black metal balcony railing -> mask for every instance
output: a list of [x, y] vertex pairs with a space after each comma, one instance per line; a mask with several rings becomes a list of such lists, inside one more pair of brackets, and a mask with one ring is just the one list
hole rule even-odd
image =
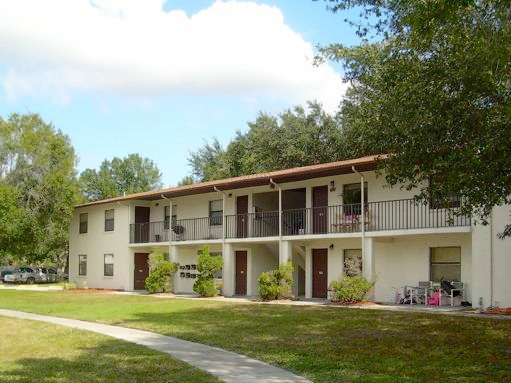
[[431, 209], [428, 204], [421, 203], [413, 199], [372, 202], [365, 204], [363, 223], [362, 218], [361, 204], [344, 205], [288, 210], [283, 212], [283, 235], [299, 235], [361, 232], [363, 224], [366, 231], [404, 230], [470, 226], [471, 222], [470, 217], [457, 214], [458, 208], [442, 209]]
[[[457, 214], [459, 207], [445, 208], [432, 208], [427, 204], [411, 199], [399, 200], [374, 202], [365, 203], [363, 223], [360, 204], [342, 205], [322, 207], [294, 209], [282, 211], [282, 236], [361, 232], [363, 224], [365, 231], [405, 230], [471, 226], [471, 217]], [[225, 235], [226, 239], [239, 238], [253, 238], [279, 236], [279, 215], [277, 211], [269, 211], [225, 216]], [[172, 228], [172, 241], [181, 241], [221, 239], [224, 226], [219, 224], [218, 219], [211, 220], [208, 216], [201, 218], [177, 220]], [[169, 240], [168, 232], [163, 221], [130, 225], [130, 243], [165, 242]]]
[[230, 215], [226, 216], [226, 238], [253, 238], [278, 236], [279, 232], [278, 228], [279, 224], [279, 216], [278, 211], [267, 211], [269, 212], [264, 212]]
[[458, 227], [471, 225], [471, 220], [470, 216], [459, 214], [459, 206], [455, 206], [450, 208], [431, 208], [429, 204], [411, 199], [400, 200], [373, 202], [368, 204], [369, 215], [367, 220], [368, 222], [368, 230], [378, 231], [389, 230], [401, 230], [433, 228]]
[[158, 222], [142, 223], [130, 224], [130, 243], [141, 243], [164, 242], [168, 242], [168, 229], [166, 229], [163, 221]]
[[283, 211], [283, 236], [293, 235], [327, 234], [346, 232], [355, 232], [362, 229], [358, 223], [361, 214], [360, 204], [354, 204], [352, 205], [342, 205], [322, 207], [295, 209]]
[[175, 226], [172, 227], [172, 241], [178, 241], [203, 240], [220, 239], [222, 238], [222, 219], [218, 217], [200, 217], [202, 218], [184, 219], [177, 220]]

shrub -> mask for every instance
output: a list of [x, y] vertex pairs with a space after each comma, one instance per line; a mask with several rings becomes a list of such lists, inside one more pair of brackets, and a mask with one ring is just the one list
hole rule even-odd
[[77, 284], [74, 282], [63, 282], [59, 284], [62, 286], [63, 290], [73, 290], [77, 288]]
[[263, 301], [267, 301], [275, 299], [278, 295], [278, 287], [271, 271], [267, 272], [263, 272], [258, 278], [259, 288], [259, 295]]
[[218, 293], [214, 280], [216, 273], [223, 267], [223, 261], [222, 257], [216, 256], [211, 256], [209, 250], [209, 246], [205, 245], [202, 254], [199, 255], [197, 262], [197, 269], [200, 273], [193, 286], [193, 290], [198, 294], [204, 297], [209, 297], [216, 296]]
[[170, 262], [167, 258], [167, 254], [156, 248], [153, 248], [149, 256], [149, 261], [150, 273], [145, 282], [145, 287], [148, 292], [152, 294], [155, 293], [168, 292], [172, 292], [172, 280], [174, 275], [178, 268], [178, 264]]
[[291, 288], [293, 281], [292, 272], [293, 274], [293, 267], [291, 263], [287, 263], [285, 264], [281, 264], [277, 269], [262, 273], [258, 278], [259, 288], [259, 294], [262, 300], [267, 301], [277, 299], [285, 299], [293, 297]]
[[366, 298], [368, 293], [374, 285], [375, 281], [370, 281], [360, 275], [350, 276], [343, 275], [337, 280], [331, 282], [330, 289], [332, 292], [332, 300], [344, 303], [357, 303], [362, 301]]

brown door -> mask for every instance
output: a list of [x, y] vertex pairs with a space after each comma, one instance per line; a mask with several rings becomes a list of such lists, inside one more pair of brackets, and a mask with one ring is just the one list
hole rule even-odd
[[148, 259], [149, 254], [145, 253], [134, 253], [134, 290], [141, 290], [145, 289], [145, 279], [149, 276], [149, 272]]
[[248, 219], [248, 196], [239, 196], [236, 200], [236, 204], [237, 212], [236, 210], [237, 218], [237, 238], [243, 238], [247, 237]]
[[235, 263], [236, 273], [236, 280], [235, 295], [247, 295], [247, 251], [236, 251], [235, 254], [236, 259]]
[[327, 233], [327, 225], [328, 219], [327, 215], [328, 197], [328, 186], [320, 186], [318, 187], [313, 187], [312, 192], [312, 197], [313, 199], [312, 203], [313, 209], [313, 233]]
[[312, 281], [313, 286], [312, 297], [315, 298], [327, 298], [327, 259], [328, 249], [313, 249], [312, 258], [313, 256], [312, 262], [313, 276]]
[[135, 243], [145, 243], [149, 242], [150, 211], [150, 207], [145, 207], [135, 206]]

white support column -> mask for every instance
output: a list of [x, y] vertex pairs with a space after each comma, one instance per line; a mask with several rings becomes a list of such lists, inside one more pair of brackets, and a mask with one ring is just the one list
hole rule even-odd
[[279, 254], [279, 264], [282, 264], [287, 263], [292, 261], [292, 245], [290, 241], [282, 241], [281, 250]]
[[312, 250], [310, 247], [306, 247], [305, 262], [305, 298], [308, 299], [312, 298]]
[[312, 187], [310, 186], [306, 186], [306, 198], [305, 203], [306, 201], [305, 219], [305, 223], [304, 232], [307, 233], [312, 233], [312, 227], [313, 229], [312, 223], [313, 221], [312, 216], [313, 218], [312, 207]]
[[[170, 262], [175, 263], [173, 262], [178, 262], [178, 247], [174, 245], [169, 245], [169, 258]], [[181, 292], [179, 284], [180, 279], [179, 276], [179, 269], [175, 274], [173, 280], [173, 288], [174, 292]], [[169, 236], [170, 234], [170, 228], [169, 230]]]
[[234, 254], [231, 243], [226, 243], [223, 247], [224, 251], [223, 256], [223, 268], [222, 272], [223, 282], [222, 280], [223, 288], [223, 296], [230, 296], [234, 295], [234, 283], [235, 275], [234, 262], [235, 262], [234, 258]]
[[[375, 265], [374, 242], [374, 238], [370, 237], [365, 237], [361, 240], [363, 241], [363, 246], [365, 250], [365, 255], [363, 258], [363, 274], [366, 279], [371, 280], [375, 277]], [[375, 300], [375, 290], [374, 287], [368, 295], [369, 300]]]

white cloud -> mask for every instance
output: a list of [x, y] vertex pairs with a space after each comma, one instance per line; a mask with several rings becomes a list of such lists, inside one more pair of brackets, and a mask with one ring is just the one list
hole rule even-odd
[[24, 94], [35, 95], [50, 95], [60, 102], [65, 102], [68, 93], [75, 91], [88, 91], [146, 97], [163, 95], [202, 94], [238, 95], [246, 98], [259, 97], [282, 99], [294, 103], [315, 98], [322, 102], [327, 110], [334, 110], [340, 99], [343, 86], [339, 75], [327, 64], [317, 67], [311, 66], [314, 53], [312, 45], [285, 24], [283, 15], [278, 8], [249, 2], [219, 1], [191, 16], [182, 11], [162, 11], [164, 0], [44, 0], [0, 0], [0, 54], [4, 69], [1, 80], [6, 96], [12, 99]]

